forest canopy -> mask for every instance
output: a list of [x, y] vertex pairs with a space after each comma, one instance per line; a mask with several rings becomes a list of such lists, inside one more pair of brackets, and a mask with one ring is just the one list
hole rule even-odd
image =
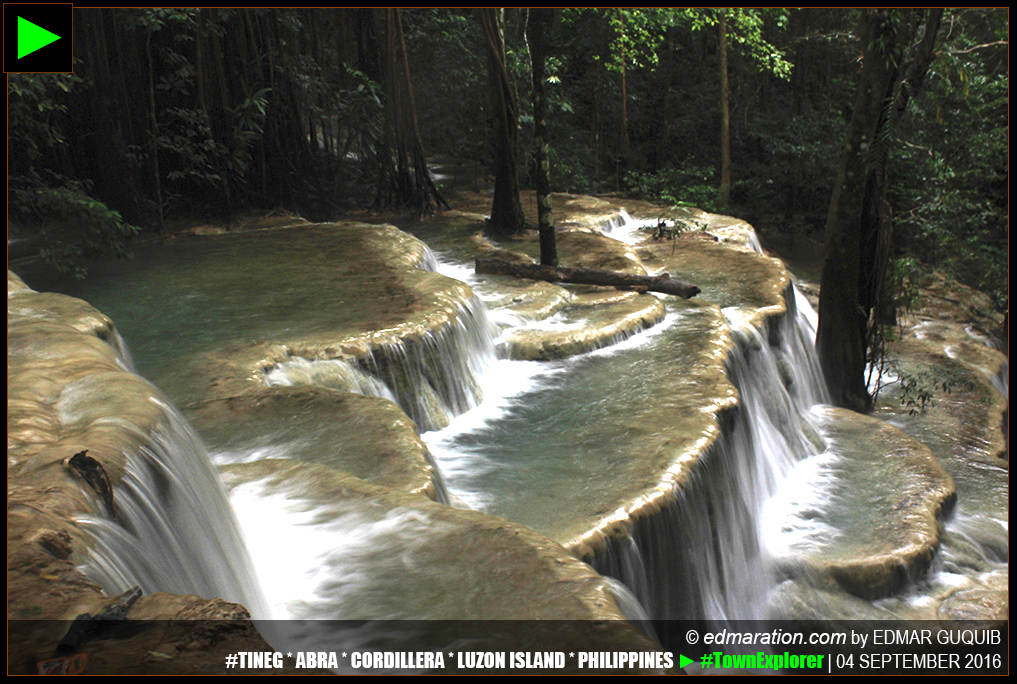
[[[9, 233], [62, 270], [82, 273], [90, 258], [126, 254], [136, 234], [161, 230], [174, 217], [195, 216], [228, 222], [239, 212], [287, 209], [319, 221], [379, 205], [421, 213], [441, 208], [443, 187], [432, 183], [420, 160], [437, 155], [492, 169], [499, 155], [484, 30], [471, 10], [440, 9], [74, 9], [74, 74], [8, 75]], [[724, 210], [753, 222], [767, 240], [821, 240], [841, 149], [851, 115], [861, 53], [857, 11], [838, 9], [566, 9], [548, 23], [543, 68], [548, 178], [553, 191], [581, 193], [618, 192], [663, 203]], [[1008, 10], [946, 10], [922, 93], [909, 102], [906, 125], [896, 126], [887, 171], [887, 197], [894, 221], [893, 259], [901, 268], [934, 267], [991, 295], [1001, 308], [1006, 307], [1008, 224]], [[517, 102], [516, 171], [522, 188], [535, 187], [530, 49], [525, 9], [499, 11], [508, 88]], [[727, 197], [720, 193], [725, 174], [730, 176]]]

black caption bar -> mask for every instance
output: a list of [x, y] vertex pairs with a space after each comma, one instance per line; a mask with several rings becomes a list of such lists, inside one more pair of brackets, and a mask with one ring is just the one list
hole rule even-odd
[[687, 673], [692, 674], [951, 674], [1008, 675], [1008, 623], [1001, 622], [746, 621], [742, 622], [662, 621], [631, 623], [619, 621], [145, 621], [125, 619], [94, 629], [70, 654], [63, 647], [74, 622], [9, 620], [9, 672], [111, 674], [270, 673], [319, 674], [326, 670], [348, 673], [461, 673], [480, 670], [502, 673], [585, 674]]

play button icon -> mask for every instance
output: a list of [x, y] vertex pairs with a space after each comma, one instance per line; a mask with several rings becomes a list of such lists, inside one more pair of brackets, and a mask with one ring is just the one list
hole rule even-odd
[[18, 60], [62, 38], [58, 35], [19, 16], [17, 20], [17, 42]]

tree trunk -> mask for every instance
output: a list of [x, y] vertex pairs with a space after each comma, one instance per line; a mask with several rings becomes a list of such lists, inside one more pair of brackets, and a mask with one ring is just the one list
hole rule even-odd
[[719, 15], [719, 44], [721, 95], [721, 166], [720, 207], [725, 208], [729, 205], [731, 181], [730, 128], [729, 86], [728, 80], [726, 19], [722, 9]]
[[550, 195], [550, 188], [546, 117], [546, 80], [545, 67], [546, 57], [549, 50], [548, 31], [555, 20], [556, 10], [540, 9], [530, 9], [527, 20], [527, 36], [530, 50], [532, 70], [531, 74], [534, 117], [534, 150], [536, 166], [536, 180], [538, 215], [538, 225], [540, 240], [540, 263], [546, 265], [557, 266], [558, 260], [556, 249], [555, 228]]
[[489, 224], [495, 230], [504, 234], [522, 233], [526, 225], [519, 194], [519, 183], [517, 165], [517, 141], [518, 109], [506, 64], [504, 41], [499, 14], [501, 10], [494, 8], [480, 8], [476, 13], [483, 29], [488, 56], [488, 69], [491, 86], [494, 128], [497, 160], [494, 196]]
[[896, 109], [908, 90], [920, 85], [930, 62], [941, 10], [932, 11], [926, 26], [926, 35], [909, 62], [904, 62], [906, 20], [885, 10], [863, 10], [858, 33], [863, 50], [863, 64], [844, 152], [830, 204], [826, 230], [827, 253], [822, 276], [817, 347], [823, 369], [834, 403], [861, 412], [871, 411], [872, 401], [865, 383], [865, 368], [869, 359], [870, 325], [881, 325], [881, 320], [869, 321], [872, 312], [887, 295], [882, 292], [882, 276], [888, 265], [891, 220], [885, 194], [886, 153]]
[[478, 257], [476, 261], [475, 272], [502, 275], [508, 275], [551, 282], [563, 282], [606, 286], [639, 291], [651, 291], [674, 295], [688, 299], [698, 294], [701, 290], [696, 285], [672, 279], [667, 273], [654, 276], [644, 276], [597, 269], [579, 269], [509, 261], [496, 257]]
[[164, 226], [164, 208], [162, 196], [159, 163], [159, 129], [155, 106], [154, 87], [154, 70], [151, 46], [151, 31], [146, 35], [146, 54], [148, 65], [148, 84], [151, 144], [150, 149], [153, 168], [153, 176], [158, 216], [157, 232], [162, 233]]
[[449, 206], [431, 180], [419, 132], [400, 13], [398, 9], [387, 9], [385, 23], [385, 49], [382, 61], [384, 72], [386, 128], [381, 175], [375, 205], [411, 207], [423, 215], [432, 213], [438, 206]]
[[620, 64], [621, 80], [621, 113], [619, 149], [616, 170], [616, 186], [620, 191], [622, 179], [628, 166], [628, 159], [630, 155], [630, 141], [627, 110], [627, 85], [626, 62], [624, 36], [621, 42]]

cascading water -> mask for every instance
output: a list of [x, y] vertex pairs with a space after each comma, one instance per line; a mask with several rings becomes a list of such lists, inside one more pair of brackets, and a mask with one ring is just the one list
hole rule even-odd
[[375, 376], [382, 379], [397, 398], [397, 402], [423, 431], [444, 427], [452, 417], [462, 414], [480, 403], [484, 395], [478, 381], [485, 368], [494, 357], [494, 331], [482, 302], [475, 298], [461, 308], [454, 321], [432, 334], [427, 334], [420, 339], [382, 347], [373, 351], [364, 364]]
[[[460, 306], [452, 320], [435, 331], [374, 348], [365, 358], [357, 360], [330, 359], [309, 361], [298, 357], [280, 364], [266, 374], [265, 385], [317, 385], [386, 398], [398, 404], [416, 423], [421, 431], [441, 429], [453, 418], [477, 406], [484, 399], [479, 379], [494, 358], [496, 330], [482, 301], [476, 297]], [[425, 247], [419, 268], [438, 273], [442, 267], [433, 251]]]
[[[825, 397], [811, 341], [814, 337], [814, 315], [804, 298], [792, 287], [784, 294], [788, 313], [772, 323], [767, 339], [751, 325], [740, 325], [735, 333], [736, 343], [729, 360], [729, 374], [742, 395], [736, 417], [727, 417], [728, 428], [674, 504], [663, 513], [638, 523], [632, 537], [622, 543], [616, 542], [604, 556], [594, 560], [596, 567], [630, 585], [653, 617], [709, 617], [717, 619], [761, 617], [767, 591], [773, 584], [761, 543], [760, 510], [796, 462], [817, 452], [820, 440], [807, 410]], [[488, 389], [489, 402], [467, 413], [439, 432], [428, 432], [424, 437], [446, 474], [456, 499], [466, 504], [533, 524], [542, 515], [539, 511], [528, 519], [504, 499], [518, 497], [509, 489], [531, 489], [533, 484], [498, 485], [500, 479], [514, 480], [504, 468], [525, 468], [529, 449], [572, 452], [588, 439], [555, 420], [549, 429], [563, 434], [561, 448], [547, 443], [544, 431], [527, 416], [526, 405], [550, 391], [554, 395], [560, 375], [577, 361], [549, 363], [499, 361], [486, 363], [487, 375], [474, 374]], [[624, 214], [603, 228], [628, 244], [639, 242], [639, 225]], [[595, 424], [598, 409], [587, 410], [570, 398], [546, 400], [553, 404], [568, 405]], [[513, 441], [503, 460], [498, 454], [504, 448], [490, 443], [489, 439], [502, 441], [508, 433], [521, 433], [524, 443]], [[434, 426], [435, 421], [421, 421], [413, 399], [398, 402], [422, 424]], [[671, 317], [645, 337], [650, 340], [676, 323]], [[539, 487], [544, 497], [556, 498]], [[463, 346], [455, 348], [463, 359]], [[486, 353], [487, 345], [474, 345]], [[711, 515], [699, 514], [706, 507]], [[432, 267], [451, 269], [439, 263]], [[485, 369], [474, 363], [469, 368]]]
[[222, 598], [245, 605], [255, 618], [268, 618], [270, 614], [233, 511], [204, 446], [176, 410], [161, 401], [157, 404], [164, 414], [164, 420], [153, 434], [138, 437], [144, 445], [127, 453], [127, 473], [114, 493], [118, 515], [114, 518], [88, 518], [81, 521], [96, 541], [83, 570], [108, 591], [121, 592], [139, 585], [145, 593], [160, 591]]
[[[801, 522], [818, 503], [797, 491], [784, 507], [771, 505], [797, 477], [813, 486], [824, 478], [823, 439], [809, 408], [826, 400], [814, 352], [815, 316], [797, 289], [784, 291], [785, 315], [770, 314], [763, 328], [744, 322], [752, 307], [721, 309], [708, 303], [670, 301], [665, 321], [612, 347], [554, 362], [496, 360], [495, 331], [480, 299], [464, 304], [443, 328], [352, 358], [309, 360], [295, 356], [271, 366], [261, 378], [266, 385], [318, 385], [392, 399], [416, 421], [444, 473], [457, 503], [518, 522], [563, 543], [586, 531], [573, 528], [611, 514], [622, 495], [612, 498], [643, 466], [641, 450], [665, 452], [684, 436], [686, 414], [703, 412], [703, 404], [682, 404], [679, 396], [698, 392], [698, 376], [688, 380], [670, 370], [687, 358], [727, 358], [727, 374], [740, 395], [737, 409], [722, 402], [723, 388], [703, 401], [716, 412], [721, 431], [665, 507], [640, 513], [626, 535], [608, 540], [606, 550], [587, 554], [595, 568], [626, 583], [646, 609], [644, 613], [618, 588], [633, 616], [734, 620], [766, 617], [768, 595], [776, 580], [775, 556], [784, 556], [799, 538], [823, 533]], [[275, 576], [270, 601], [288, 617], [333, 617], [359, 605], [358, 617], [407, 617], [409, 603], [383, 595], [386, 585], [420, 574], [428, 539], [443, 532], [431, 517], [408, 510], [363, 516], [358, 508], [267, 489], [258, 482], [237, 486], [232, 493], [249, 529], [267, 530], [266, 511], [283, 538], [292, 527], [308, 567]], [[158, 465], [164, 458], [156, 447], [142, 454], [126, 479], [124, 496], [162, 506], [170, 483], [190, 478], [173, 467]], [[200, 562], [183, 541], [171, 540], [161, 546], [190, 560], [149, 563], [112, 561], [94, 573], [119, 588], [164, 566], [184, 578]], [[124, 528], [139, 533], [130, 539], [107, 523], [94, 523], [109, 558], [150, 554], [136, 546], [158, 522], [141, 516]], [[198, 573], [173, 590], [232, 596]], [[427, 254], [417, 264], [444, 273], [473, 274], [462, 265], [440, 263]], [[259, 564], [279, 559], [278, 545], [268, 533], [255, 555]], [[638, 240], [631, 221], [612, 227], [631, 244]], [[371, 576], [374, 563], [386, 567], [385, 582]], [[527, 325], [523, 317], [495, 316], [514, 326]], [[221, 543], [213, 540], [211, 553], [234, 555]], [[741, 238], [742, 249], [758, 247], [751, 235]], [[224, 582], [245, 585], [242, 571]], [[786, 528], [788, 533], [775, 540], [772, 527]], [[473, 283], [479, 293], [491, 283]], [[160, 511], [151, 518], [174, 517]]]
[[748, 620], [764, 618], [767, 594], [776, 583], [764, 543], [762, 509], [797, 462], [820, 452], [821, 440], [808, 412], [815, 399], [826, 396], [811, 371], [814, 354], [806, 343], [810, 336], [808, 317], [797, 312], [793, 291], [787, 292], [788, 313], [773, 323], [773, 344], [751, 325], [734, 330], [735, 346], [728, 359], [728, 372], [739, 393], [739, 406], [732, 415], [725, 416], [722, 436], [703, 458], [692, 480], [676, 493], [674, 502], [658, 515], [637, 522], [629, 538], [612, 544], [606, 553], [592, 561], [597, 569], [630, 585], [654, 619]]
[[[14, 437], [9, 433], [9, 468], [25, 448], [18, 436], [20, 419], [27, 425], [47, 425], [46, 431], [30, 435], [28, 443], [56, 444], [60, 454], [66, 441], [87, 448], [77, 467], [107, 483], [113, 477], [112, 497], [100, 487], [95, 509], [106, 514], [79, 518], [78, 523], [91, 535], [81, 570], [109, 592], [122, 592], [139, 585], [146, 594], [159, 591], [196, 594], [244, 603], [256, 616], [267, 616], [266, 606], [245, 544], [219, 478], [212, 468], [207, 451], [183, 417], [155, 387], [135, 374], [126, 344], [108, 319], [80, 300], [53, 294], [39, 294], [8, 279], [8, 348], [9, 398], [24, 416], [14, 419]], [[30, 382], [43, 369], [61, 369], [46, 381], [46, 392], [39, 393]]]
[[[741, 397], [737, 413], [725, 417], [725, 431], [668, 509], [638, 522], [630, 537], [612, 543], [607, 553], [591, 560], [598, 569], [629, 584], [654, 618], [703, 617], [722, 619], [762, 617], [767, 593], [774, 583], [773, 573], [768, 569], [760, 518], [763, 506], [796, 463], [819, 452], [822, 441], [810, 417], [809, 408], [826, 397], [811, 341], [815, 334], [815, 317], [801, 293], [790, 286], [784, 296], [787, 314], [770, 322], [766, 337], [752, 325], [739, 323], [739, 311], [731, 311], [736, 344], [728, 360], [728, 372]], [[531, 449], [551, 454], [535, 464], [570, 459], [577, 449], [584, 450], [587, 468], [598, 449], [565, 418], [553, 418], [565, 405], [592, 425], [602, 421], [598, 408], [578, 403], [584, 400], [556, 387], [560, 374], [584, 360], [571, 361], [541, 364], [517, 362], [516, 370], [501, 373], [499, 377], [530, 378], [509, 391], [488, 380], [499, 400], [493, 406], [477, 409], [440, 432], [424, 435], [458, 498], [484, 510], [535, 525], [545, 524], [546, 511], [529, 514], [524, 503], [512, 504], [506, 500], [521, 498], [516, 490], [538, 489], [545, 498], [558, 498], [543, 486], [504, 469], [525, 470]], [[602, 228], [631, 245], [640, 241], [639, 224], [625, 214]], [[678, 320], [673, 316], [644, 336], [646, 342], [666, 332]], [[500, 447], [509, 433], [523, 436]], [[628, 364], [641, 368], [643, 361], [629, 357]], [[544, 407], [553, 405], [555, 414], [543, 413]], [[608, 348], [609, 356], [622, 350]], [[569, 382], [580, 384], [573, 373]], [[745, 245], [753, 250], [752, 238]]]
[[632, 219], [628, 212], [621, 210], [618, 214], [607, 221], [600, 224], [600, 228], [605, 234], [609, 234], [613, 238], [630, 245], [638, 243], [641, 239], [639, 232], [643, 226], [643, 223]]
[[265, 385], [273, 386], [313, 385], [384, 398], [398, 404], [398, 399], [392, 391], [384, 382], [360, 369], [357, 364], [341, 359], [319, 360], [313, 361], [298, 357], [280, 364], [265, 374]]

